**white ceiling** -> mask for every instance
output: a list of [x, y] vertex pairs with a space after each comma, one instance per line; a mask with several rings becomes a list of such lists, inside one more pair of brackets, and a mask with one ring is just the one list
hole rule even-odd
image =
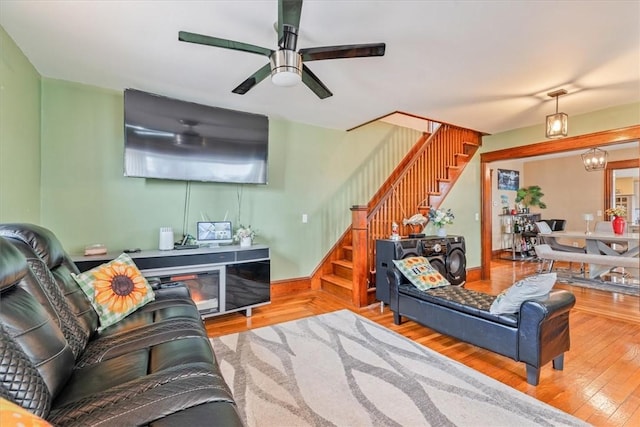
[[560, 110], [573, 115], [640, 101], [640, 1], [443, 1], [305, 0], [302, 10], [298, 48], [345, 44], [386, 42], [386, 55], [382, 57], [315, 61], [307, 65], [335, 95], [322, 101], [303, 85], [291, 88], [276, 87], [267, 79], [242, 96], [230, 91], [269, 60], [259, 55], [179, 42], [176, 34], [181, 30], [225, 38], [276, 49], [276, 36], [273, 25], [277, 18], [276, 0], [248, 1], [118, 1], [0, 0], [0, 23], [42, 76], [120, 90], [129, 87], [176, 98], [330, 128], [347, 129], [398, 110], [490, 133], [543, 123], [545, 116], [555, 111], [555, 103], [545, 93], [563, 87], [570, 92], [559, 100]]

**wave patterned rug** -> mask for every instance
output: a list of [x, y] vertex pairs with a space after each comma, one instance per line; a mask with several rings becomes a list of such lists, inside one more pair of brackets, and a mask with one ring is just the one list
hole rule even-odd
[[232, 390], [246, 426], [499, 426], [555, 425], [583, 426], [584, 422], [435, 352], [348, 310], [335, 312], [211, 339], [222, 373]]

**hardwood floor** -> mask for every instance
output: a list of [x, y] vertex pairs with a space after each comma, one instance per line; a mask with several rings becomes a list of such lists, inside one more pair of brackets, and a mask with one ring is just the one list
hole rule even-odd
[[[432, 349], [483, 373], [514, 388], [597, 426], [640, 426], [640, 297], [576, 287], [560, 283], [556, 287], [570, 290], [575, 294], [577, 302], [570, 316], [571, 337], [571, 349], [565, 356], [564, 371], [554, 371], [549, 364], [542, 369], [540, 384], [536, 387], [527, 384], [524, 364], [443, 335], [408, 320], [401, 325], [394, 325], [391, 313], [386, 307], [382, 314], [378, 303], [358, 310], [321, 291], [306, 291], [293, 295], [274, 298], [271, 304], [253, 310], [253, 316], [248, 318], [236, 313], [208, 319], [206, 325], [209, 336], [213, 337], [347, 308]], [[522, 277], [535, 272], [535, 263], [494, 260], [491, 267], [492, 281], [467, 282], [466, 287], [493, 294], [498, 293]]]

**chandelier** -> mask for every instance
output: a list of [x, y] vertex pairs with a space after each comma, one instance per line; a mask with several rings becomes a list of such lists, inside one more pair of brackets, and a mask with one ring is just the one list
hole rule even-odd
[[594, 171], [603, 170], [606, 168], [608, 152], [597, 148], [592, 148], [586, 152], [581, 155], [584, 166], [587, 171]]

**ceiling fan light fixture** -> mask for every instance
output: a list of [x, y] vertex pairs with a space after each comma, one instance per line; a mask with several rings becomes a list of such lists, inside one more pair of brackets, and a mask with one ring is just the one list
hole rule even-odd
[[556, 113], [546, 116], [546, 138], [560, 138], [568, 136], [568, 115], [562, 112], [558, 112], [558, 97], [567, 94], [567, 90], [561, 89], [549, 93], [547, 95], [556, 99]]
[[282, 49], [273, 53], [270, 58], [271, 70], [271, 78], [273, 85], [285, 87], [294, 86], [301, 82], [302, 78], [302, 56], [296, 52], [291, 50]]

